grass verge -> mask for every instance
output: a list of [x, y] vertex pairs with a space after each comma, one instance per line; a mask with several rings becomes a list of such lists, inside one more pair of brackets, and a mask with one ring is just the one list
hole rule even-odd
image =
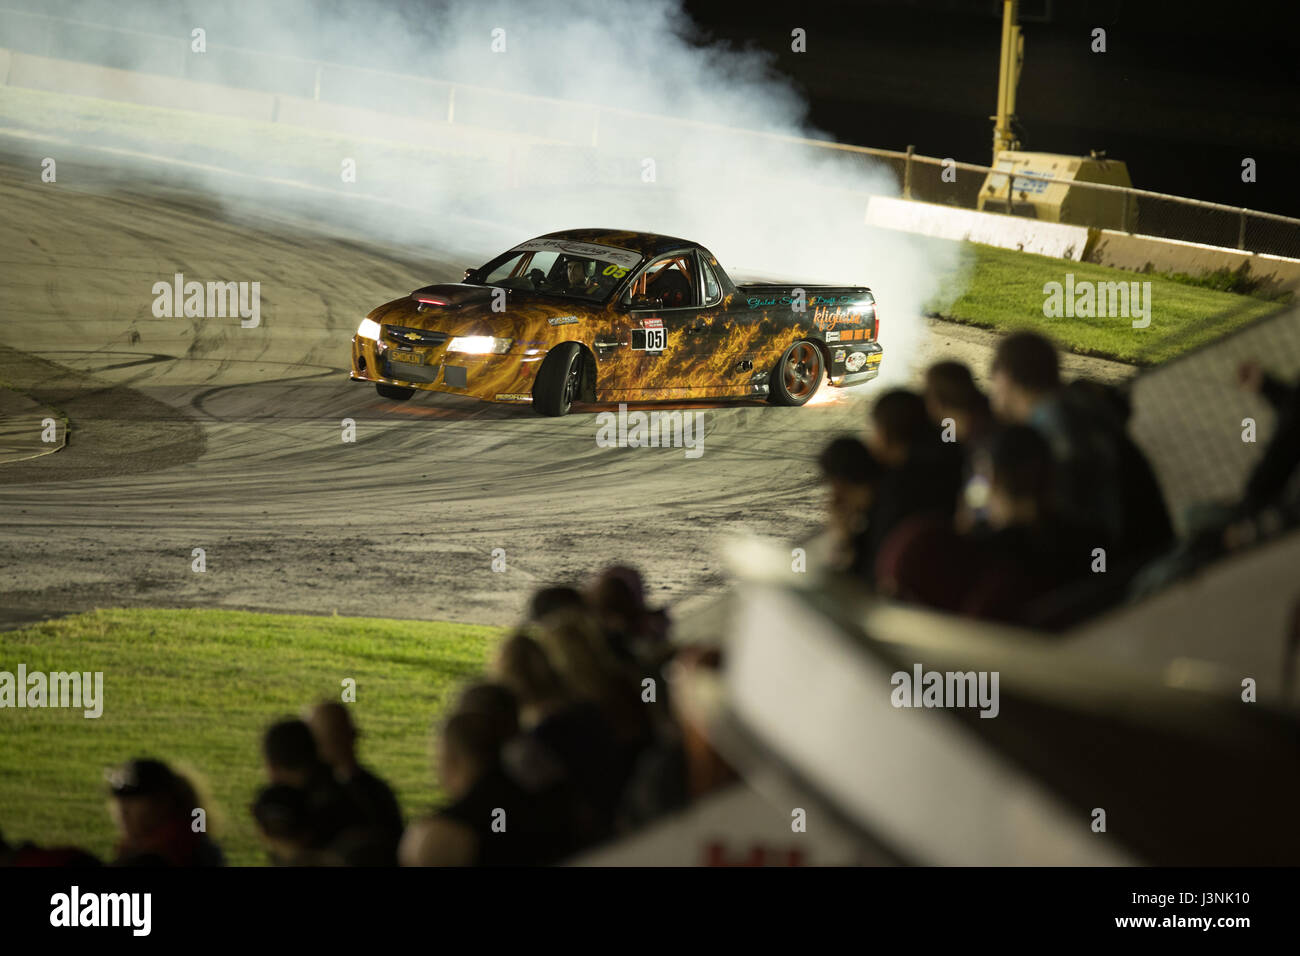
[[[1159, 364], [1288, 307], [1286, 303], [1230, 293], [1168, 278], [966, 242], [965, 267], [946, 277], [940, 292], [927, 304], [927, 311], [950, 321], [1005, 331], [1030, 330], [1045, 334], [1070, 351], [1142, 365]], [[1049, 317], [1044, 315], [1045, 285], [1049, 282], [1065, 283], [1067, 273], [1073, 274], [1076, 288], [1080, 282], [1150, 282], [1150, 325], [1145, 328], [1133, 328], [1131, 319], [1120, 317]]]
[[107, 858], [115, 841], [103, 781], [103, 769], [134, 756], [154, 755], [191, 774], [207, 796], [209, 829], [234, 864], [264, 863], [247, 808], [261, 783], [260, 737], [267, 724], [324, 698], [338, 699], [344, 679], [356, 681], [355, 718], [362, 733], [361, 760], [390, 782], [408, 815], [425, 810], [439, 795], [430, 773], [429, 729], [463, 683], [480, 674], [499, 632], [496, 628], [450, 623], [261, 614], [232, 610], [99, 610], [0, 634], [0, 671], [82, 671], [103, 671], [103, 713], [90, 720], [78, 709], [0, 709], [0, 827], [8, 841], [79, 845]]

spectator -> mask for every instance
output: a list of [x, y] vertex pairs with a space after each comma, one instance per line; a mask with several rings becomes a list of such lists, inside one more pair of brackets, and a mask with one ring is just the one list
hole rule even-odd
[[623, 791], [642, 750], [654, 742], [654, 708], [642, 702], [640, 678], [620, 666], [608, 649], [595, 624], [584, 614], [553, 615], [538, 633], [538, 639], [551, 663], [575, 701], [596, 705], [612, 739], [614, 750], [605, 770], [609, 775], [609, 786], [618, 794]]
[[843, 437], [833, 440], [819, 455], [818, 462], [822, 478], [828, 489], [827, 514], [829, 531], [832, 541], [832, 552], [829, 563], [832, 568], [868, 577], [871, 569], [865, 565], [865, 537], [868, 532], [868, 520], [877, 485], [884, 470], [866, 446], [856, 438]]
[[1118, 549], [1119, 560], [1111, 565], [1127, 566], [1167, 546], [1172, 539], [1172, 528], [1160, 489], [1144, 456], [1127, 435], [1113, 400], [1098, 400], [1093, 389], [1081, 388], [1064, 389], [1061, 384], [1056, 349], [1047, 339], [1033, 333], [1021, 332], [1005, 337], [996, 351], [992, 372], [992, 407], [1000, 419], [1009, 424], [1030, 424], [1048, 440], [1057, 466], [1056, 497], [1058, 514], [1078, 527], [1091, 527], [1103, 547]]
[[299, 787], [273, 784], [260, 789], [250, 811], [256, 825], [259, 838], [274, 866], [318, 866], [329, 865], [338, 861], [327, 850], [316, 847], [311, 814], [306, 791]]
[[862, 540], [861, 566], [873, 571], [882, 544], [892, 531], [910, 516], [933, 515], [946, 522], [952, 522], [962, 482], [962, 458], [955, 444], [942, 442], [937, 426], [929, 420], [922, 397], [911, 391], [896, 389], [883, 394], [871, 410], [872, 430], [867, 444], [876, 459], [885, 466], [869, 511], [866, 532]]
[[471, 712], [483, 714], [493, 721], [499, 742], [498, 747], [503, 746], [520, 732], [520, 703], [513, 688], [504, 683], [479, 682], [464, 688], [458, 700], [455, 712]]
[[302, 720], [286, 719], [272, 725], [263, 737], [263, 754], [268, 780], [273, 785], [290, 786], [303, 791], [309, 820], [309, 847], [314, 850], [323, 850], [351, 829], [366, 829], [370, 826], [365, 810], [354, 801], [320, 757], [310, 727]]
[[29, 841], [14, 846], [9, 844], [0, 833], [0, 867], [96, 867], [101, 865], [101, 861], [87, 851], [74, 847], [53, 847], [43, 848]]
[[603, 715], [616, 739], [625, 745], [634, 745], [648, 734], [646, 709], [640, 702], [639, 681], [615, 659], [596, 624], [585, 614], [566, 612], [551, 616], [538, 633], [538, 640], [563, 683], [575, 697], [595, 705]]
[[987, 483], [975, 468], [975, 457], [981, 450], [995, 425], [988, 398], [976, 385], [969, 369], [964, 363], [952, 361], [934, 363], [926, 372], [924, 392], [927, 413], [940, 429], [942, 440], [955, 442], [962, 453], [962, 491], [959, 498], [955, 517], [957, 529], [962, 532], [978, 529], [984, 520], [987, 501]]
[[333, 772], [335, 779], [363, 812], [368, 824], [389, 840], [394, 853], [404, 828], [401, 810], [395, 795], [387, 783], [360, 764], [356, 751], [356, 742], [359, 735], [346, 706], [336, 701], [323, 701], [311, 710], [309, 724], [321, 757]]
[[547, 832], [546, 821], [540, 819], [527, 793], [503, 771], [500, 759], [500, 723], [484, 713], [462, 712], [451, 715], [442, 730], [439, 749], [439, 779], [451, 802], [432, 816], [414, 821], [407, 829], [399, 848], [399, 861], [406, 866], [474, 866], [542, 864], [555, 861], [556, 834]]
[[525, 633], [517, 631], [500, 645], [494, 665], [494, 670], [503, 687], [507, 688], [518, 702], [518, 717], [520, 725], [526, 728], [535, 727], [569, 706], [571, 702], [566, 688], [540, 645]]
[[[517, 695], [516, 687], [527, 690], [526, 686], [504, 681], [500, 683], [478, 683], [466, 689], [459, 700], [457, 711], [479, 713], [492, 720], [496, 730], [502, 771], [527, 794], [533, 817], [546, 823], [551, 833], [550, 852], [565, 854], [573, 852], [584, 839], [595, 839], [591, 800], [580, 796], [579, 781], [552, 746], [551, 738], [560, 734], [567, 725], [568, 714], [551, 712], [541, 720], [542, 732], [521, 726], [523, 697]], [[606, 752], [589, 748], [592, 742], [579, 738], [580, 758], [590, 761], [599, 760]], [[516, 638], [506, 642], [507, 647], [517, 645]], [[598, 724], [599, 732], [605, 733], [603, 725]], [[530, 707], [529, 718], [536, 712]]]
[[564, 610], [582, 610], [585, 606], [585, 600], [578, 590], [569, 586], [551, 586], [537, 590], [530, 600], [528, 620], [534, 623], [542, 621], [545, 617], [554, 612]]
[[524, 733], [515, 746], [506, 748], [504, 760], [517, 780], [532, 782], [531, 790], [564, 786], [572, 802], [570, 819], [576, 845], [587, 845], [610, 833], [624, 782], [617, 771], [619, 754], [615, 742], [599, 708], [592, 702], [572, 698], [540, 644], [526, 635], [517, 633], [502, 644], [495, 667], [501, 681], [511, 688], [519, 699]]
[[110, 810], [119, 835], [113, 866], [160, 866], [183, 867], [224, 865], [224, 858], [218, 846], [202, 831], [194, 830], [194, 811], [202, 806], [193, 784], [162, 761], [151, 759], [134, 759], [106, 773], [111, 799]]
[[975, 551], [969, 539], [957, 534], [949, 521], [935, 514], [920, 514], [904, 519], [884, 540], [878, 554], [874, 574], [878, 589], [885, 596], [953, 613], [959, 612], [977, 566]]
[[988, 398], [976, 385], [968, 365], [954, 361], [941, 361], [930, 366], [925, 375], [924, 384], [924, 399], [927, 412], [931, 420], [943, 430], [950, 421], [954, 440], [963, 446], [979, 443], [993, 428], [993, 418]]
[[957, 535], [944, 521], [932, 515], [914, 517], [904, 521], [882, 546], [876, 572], [881, 591], [899, 599], [984, 619], [1026, 623], [1034, 601], [1081, 578], [1088, 571], [1092, 543], [1056, 514], [1053, 498], [1054, 462], [1045, 438], [1029, 426], [1012, 426], [992, 432], [977, 464], [990, 489], [986, 527], [979, 532]]
[[987, 469], [990, 492], [987, 530], [971, 536], [975, 560], [961, 610], [972, 617], [1026, 623], [1033, 602], [1088, 575], [1095, 540], [1057, 512], [1054, 488], [1056, 468], [1051, 449], [1043, 435], [1029, 426], [1008, 426], [991, 435], [981, 467]]
[[663, 658], [666, 650], [669, 624], [666, 612], [661, 609], [650, 609], [646, 606], [643, 581], [639, 572], [628, 566], [615, 565], [604, 569], [587, 589], [586, 600], [612, 654], [624, 665], [639, 671], [642, 664], [656, 665]]

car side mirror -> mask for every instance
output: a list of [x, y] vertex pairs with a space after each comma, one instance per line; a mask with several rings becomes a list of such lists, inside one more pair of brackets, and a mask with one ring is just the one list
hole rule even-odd
[[481, 281], [481, 275], [478, 269], [470, 267], [466, 269], [464, 273], [463, 281], [468, 282], [477, 282]]

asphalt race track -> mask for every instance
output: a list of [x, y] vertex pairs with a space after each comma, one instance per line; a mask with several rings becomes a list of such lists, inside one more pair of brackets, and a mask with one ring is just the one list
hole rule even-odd
[[[715, 546], [720, 535], [742, 531], [796, 541], [816, 530], [823, 513], [813, 458], [831, 435], [861, 429], [877, 383], [845, 392], [826, 388], [803, 410], [753, 404], [704, 409], [704, 455], [689, 460], [681, 448], [603, 449], [595, 444], [595, 408], [548, 420], [529, 410], [421, 393], [408, 403], [394, 403], [347, 379], [348, 341], [368, 308], [429, 282], [453, 278], [497, 249], [453, 236], [436, 252], [358, 239], [357, 232], [263, 203], [214, 200], [164, 171], [61, 160], [58, 184], [43, 184], [29, 149], [9, 143], [1, 157], [0, 379], [73, 420], [66, 449], [0, 467], [0, 626], [99, 606], [194, 606], [511, 623], [536, 585], [582, 576], [615, 559], [641, 567], [656, 604], [712, 593], [725, 582]], [[261, 280], [261, 326], [244, 330], [237, 319], [154, 318], [152, 284], [179, 272], [198, 280]], [[914, 367], [947, 354], [986, 369], [992, 334], [936, 323]], [[1066, 366], [1115, 380], [1128, 368], [1073, 357]], [[190, 570], [194, 548], [205, 549], [206, 572]], [[356, 443], [341, 441], [346, 418], [356, 421]], [[506, 571], [492, 571], [494, 548], [505, 550]]]

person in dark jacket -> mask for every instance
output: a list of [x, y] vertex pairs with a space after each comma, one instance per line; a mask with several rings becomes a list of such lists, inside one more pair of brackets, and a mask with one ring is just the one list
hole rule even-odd
[[956, 443], [962, 455], [962, 478], [963, 488], [955, 516], [957, 530], [963, 532], [977, 529], [986, 521], [987, 483], [976, 468], [976, 459], [985, 449], [988, 439], [997, 426], [988, 397], [976, 384], [968, 365], [955, 361], [941, 361], [930, 366], [925, 375], [924, 396], [927, 411], [932, 421], [939, 427], [942, 440]]
[[374, 829], [365, 810], [335, 778], [332, 770], [320, 757], [315, 739], [307, 722], [297, 719], [286, 719], [273, 724], [266, 732], [263, 739], [263, 756], [268, 779], [271, 784], [295, 787], [304, 792], [310, 820], [310, 847], [317, 850], [325, 849], [349, 832]]
[[196, 829], [194, 820], [207, 818], [195, 816], [194, 811], [203, 807], [192, 783], [162, 761], [140, 757], [108, 771], [106, 776], [112, 801], [111, 810], [120, 835], [112, 865], [119, 866], [170, 866], [178, 867], [219, 866], [224, 864], [224, 855], [203, 829]]
[[873, 570], [882, 544], [899, 524], [913, 516], [932, 515], [947, 523], [952, 522], [962, 485], [962, 453], [956, 444], [942, 441], [939, 428], [929, 418], [923, 398], [910, 390], [896, 389], [883, 394], [871, 410], [871, 429], [867, 443], [875, 459], [885, 467], [876, 486], [862, 542], [861, 566]]
[[827, 524], [832, 544], [829, 560], [832, 569], [870, 578], [871, 568], [865, 563], [867, 558], [865, 545], [871, 506], [884, 469], [863, 442], [853, 437], [836, 438], [819, 454], [818, 463], [822, 481], [827, 488]]
[[440, 782], [450, 801], [435, 813], [411, 822], [400, 843], [399, 860], [403, 866], [463, 866], [540, 865], [556, 862], [568, 835], [555, 827], [555, 820], [537, 803], [536, 798], [510, 776], [502, 765], [499, 721], [486, 713], [460, 712], [452, 715], [442, 728], [438, 750]]
[[988, 398], [976, 385], [969, 367], [963, 363], [949, 360], [935, 363], [926, 370], [924, 381], [924, 401], [931, 420], [943, 431], [951, 423], [952, 440], [964, 446], [978, 445], [995, 425]]
[[358, 761], [356, 742], [359, 735], [347, 707], [337, 701], [324, 701], [315, 706], [310, 713], [308, 721], [321, 758], [332, 770], [336, 780], [360, 808], [369, 824], [391, 843], [394, 853], [404, 828], [401, 810], [392, 788]]
[[1056, 502], [1058, 514], [1073, 525], [1088, 529], [1105, 548], [1117, 551], [1110, 562], [1113, 567], [1130, 566], [1166, 549], [1173, 541], [1172, 525], [1160, 488], [1144, 455], [1127, 434], [1120, 404], [1094, 387], [1078, 383], [1068, 387], [1061, 384], [1056, 346], [1038, 334], [1023, 332], [1007, 336], [999, 345], [992, 365], [991, 400], [995, 414], [1006, 424], [1027, 424], [1040, 432], [1049, 442], [1056, 464]]
[[1092, 554], [1097, 544], [1088, 531], [1058, 511], [1054, 491], [1057, 469], [1050, 446], [1040, 432], [1030, 426], [1006, 426], [991, 434], [980, 467], [987, 470], [990, 490], [987, 527], [969, 537], [975, 557], [969, 587], [962, 603], [961, 611], [973, 617], [1025, 624], [1033, 602], [1088, 576]]
[[987, 524], [979, 530], [959, 535], [933, 515], [914, 516], [901, 523], [882, 546], [876, 574], [883, 593], [903, 600], [982, 619], [1026, 624], [1032, 603], [1058, 589], [1074, 583], [1088, 573], [1092, 543], [1086, 535], [1056, 513], [1053, 492], [1055, 466], [1048, 442], [1037, 430], [1027, 426], [1007, 426], [991, 433], [976, 466], [986, 478], [990, 490]]

